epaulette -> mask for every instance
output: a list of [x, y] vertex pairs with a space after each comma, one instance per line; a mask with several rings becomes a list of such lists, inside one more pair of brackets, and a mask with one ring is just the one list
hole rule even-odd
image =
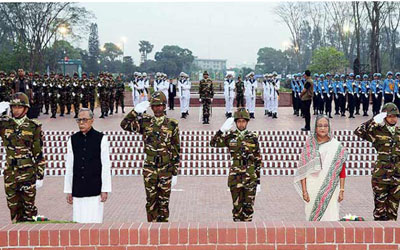
[[41, 126], [42, 124], [39, 120], [35, 119], [29, 119], [37, 126]]
[[177, 126], [179, 124], [178, 120], [177, 120], [173, 118], [168, 118], [170, 122], [171, 122], [175, 125]]

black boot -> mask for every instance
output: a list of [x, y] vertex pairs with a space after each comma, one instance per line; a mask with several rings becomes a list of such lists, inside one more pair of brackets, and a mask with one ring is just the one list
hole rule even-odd
[[78, 113], [75, 113], [75, 114], [74, 118], [78, 118]]
[[64, 114], [62, 113], [61, 112], [60, 117], [64, 117]]
[[329, 112], [329, 118], [334, 118], [331, 116], [331, 112]]
[[124, 111], [124, 107], [122, 107], [122, 113], [126, 113]]
[[115, 114], [119, 113], [118, 112], [118, 105], [116, 108]]
[[105, 112], [102, 112], [100, 117], [98, 118], [105, 118], [104, 113]]
[[53, 115], [49, 118], [56, 118], [56, 115], [55, 114], [51, 114]]
[[185, 113], [181, 113], [181, 118], [185, 118]]
[[268, 117], [272, 117], [272, 112], [268, 112]]
[[364, 111], [363, 117], [364, 116], [368, 116], [367, 111]]
[[186, 116], [190, 115], [189, 114], [188, 110], [187, 112], [186, 110]]
[[277, 117], [277, 113], [274, 113], [272, 118], [275, 119], [279, 118]]
[[266, 111], [268, 110], [265, 110], [264, 115], [266, 116], [268, 112]]

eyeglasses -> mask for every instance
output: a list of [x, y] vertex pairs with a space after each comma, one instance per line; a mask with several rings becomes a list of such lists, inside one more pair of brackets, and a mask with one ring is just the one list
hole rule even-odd
[[315, 127], [320, 128], [329, 128], [329, 125], [318, 125]]
[[81, 122], [85, 123], [93, 119], [91, 118], [77, 118], [75, 119], [77, 123], [81, 123]]

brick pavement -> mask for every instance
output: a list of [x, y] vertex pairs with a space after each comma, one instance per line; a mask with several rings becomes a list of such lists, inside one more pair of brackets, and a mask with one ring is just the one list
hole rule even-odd
[[[170, 222], [230, 222], [232, 207], [230, 193], [227, 189], [227, 177], [179, 177], [177, 186], [172, 194], [170, 207], [171, 213]], [[261, 177], [262, 191], [256, 197], [254, 221], [305, 221], [304, 204], [292, 185], [293, 177]], [[145, 195], [142, 177], [129, 177], [113, 176], [113, 190], [106, 205], [104, 218], [105, 222], [146, 222], [145, 203]], [[37, 205], [39, 209], [39, 213], [45, 215], [54, 220], [68, 220], [72, 218], [72, 207], [67, 204], [63, 192], [63, 177], [46, 177], [43, 188], [39, 190], [37, 197]], [[367, 220], [372, 220], [373, 200], [369, 177], [348, 177], [345, 186], [345, 197], [340, 212], [341, 216], [350, 213], [362, 216]], [[10, 223], [9, 215], [4, 192], [2, 187], [0, 195], [0, 224]], [[0, 186], [3, 187], [3, 178], [0, 178]]]

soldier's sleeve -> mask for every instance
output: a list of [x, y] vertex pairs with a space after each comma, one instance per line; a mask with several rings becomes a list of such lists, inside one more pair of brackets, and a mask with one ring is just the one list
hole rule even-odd
[[373, 118], [363, 123], [358, 127], [355, 129], [354, 134], [363, 139], [368, 141], [373, 142], [375, 141], [375, 134], [376, 128], [380, 125], [375, 122], [374, 122]]
[[257, 135], [255, 135], [254, 140], [254, 144], [256, 145], [254, 151], [253, 155], [254, 157], [255, 169], [257, 177], [257, 184], [260, 184], [260, 174], [262, 162], [261, 158], [260, 149], [259, 143]]
[[37, 172], [37, 179], [42, 180], [44, 176], [46, 161], [44, 157], [43, 150], [43, 132], [41, 128], [41, 124], [35, 124], [37, 125], [34, 132], [33, 144], [32, 148], [33, 158]]
[[136, 113], [133, 108], [132, 111], [127, 114], [121, 122], [121, 124], [120, 125], [123, 130], [133, 132], [141, 133], [141, 123], [137, 113]]
[[213, 137], [210, 142], [211, 147], [226, 147], [228, 146], [227, 141], [227, 136], [224, 136], [222, 132], [223, 131], [218, 130], [216, 134]]
[[178, 169], [180, 161], [180, 144], [179, 129], [178, 124], [176, 121], [176, 126], [173, 132], [172, 137], [172, 147], [173, 145], [172, 154], [173, 173], [173, 174], [175, 177], [178, 173]]
[[200, 81], [199, 86], [199, 98], [202, 99], [203, 97], [203, 86], [202, 81]]

